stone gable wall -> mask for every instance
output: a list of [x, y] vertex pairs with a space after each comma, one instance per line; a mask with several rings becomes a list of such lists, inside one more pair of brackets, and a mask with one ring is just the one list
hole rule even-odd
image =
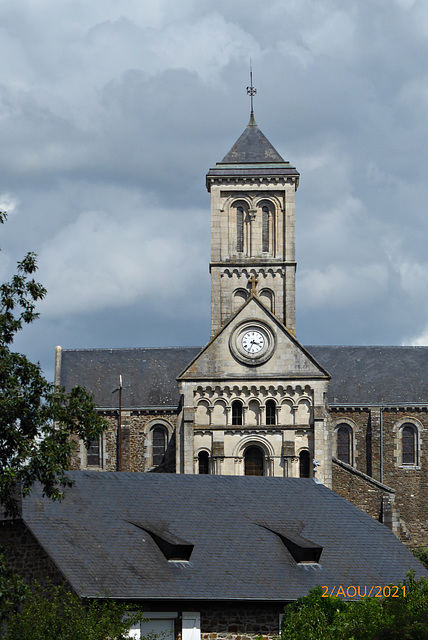
[[58, 585], [64, 583], [64, 577], [50, 558], [41, 547], [31, 532], [30, 532], [21, 519], [16, 519], [0, 522], [0, 544], [4, 549], [9, 562], [9, 566], [11, 570], [24, 578], [30, 583], [37, 581], [43, 585], [49, 582]]

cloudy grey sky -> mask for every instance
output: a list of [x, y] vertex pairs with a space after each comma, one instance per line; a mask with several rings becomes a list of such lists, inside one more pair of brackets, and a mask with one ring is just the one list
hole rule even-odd
[[41, 319], [22, 333], [15, 346], [40, 362], [51, 377], [56, 343], [66, 348], [140, 346], [201, 345], [209, 339], [209, 196], [205, 189], [205, 172], [224, 156], [248, 123], [248, 63], [251, 55], [257, 92], [255, 106], [257, 123], [272, 143], [302, 174], [296, 205], [298, 275], [297, 282], [297, 334], [304, 344], [428, 344], [428, 3], [424, 0], [151, 0], [2, 0], [0, 7], [0, 139], [1, 149], [0, 206], [9, 212], [9, 222], [1, 228], [0, 280], [10, 278], [17, 260], [31, 249], [39, 254], [39, 276], [49, 293], [39, 308]]

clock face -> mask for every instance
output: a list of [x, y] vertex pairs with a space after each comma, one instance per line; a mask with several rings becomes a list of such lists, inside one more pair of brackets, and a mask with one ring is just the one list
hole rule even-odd
[[242, 346], [245, 351], [250, 354], [255, 354], [260, 352], [264, 348], [265, 344], [265, 338], [263, 334], [259, 331], [255, 330], [251, 330], [244, 333], [242, 337]]
[[255, 366], [262, 364], [268, 360], [272, 355], [275, 349], [276, 343], [275, 335], [271, 327], [266, 323], [259, 320], [245, 320], [236, 327], [232, 332], [229, 339], [229, 347], [233, 356], [238, 360], [246, 365]]

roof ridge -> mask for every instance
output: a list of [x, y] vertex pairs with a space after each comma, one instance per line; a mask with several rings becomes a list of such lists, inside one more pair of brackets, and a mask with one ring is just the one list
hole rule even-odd
[[74, 349], [61, 348], [63, 352], [75, 352], [84, 351], [88, 352], [103, 351], [130, 351], [153, 350], [170, 350], [193, 349], [199, 349], [203, 348], [199, 345], [193, 345], [189, 346], [166, 346], [144, 347], [104, 347], [94, 348], [96, 347], [88, 348], [72, 348]]

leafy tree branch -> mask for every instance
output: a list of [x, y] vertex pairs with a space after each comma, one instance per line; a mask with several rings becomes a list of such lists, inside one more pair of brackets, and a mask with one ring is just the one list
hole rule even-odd
[[[27, 495], [35, 481], [42, 482], [44, 494], [53, 499], [62, 498], [62, 488], [71, 484], [65, 472], [75, 445], [74, 435], [88, 443], [99, 436], [106, 427], [106, 423], [98, 414], [91, 394], [82, 388], [76, 386], [69, 394], [46, 380], [39, 364], [32, 363], [27, 357], [12, 350], [13, 340], [19, 331], [39, 317], [35, 305], [46, 296], [46, 289], [32, 277], [37, 269], [36, 255], [30, 251], [17, 266], [17, 271], [10, 281], [0, 285], [0, 501], [9, 514], [17, 511], [17, 486], [23, 496]], [[0, 211], [0, 224], [5, 222], [6, 214]]]

